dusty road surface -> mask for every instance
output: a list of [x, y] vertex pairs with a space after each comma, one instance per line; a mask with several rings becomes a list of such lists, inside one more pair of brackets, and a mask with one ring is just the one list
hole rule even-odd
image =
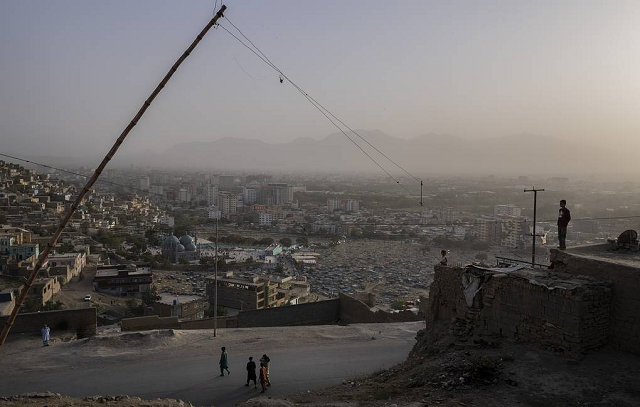
[[[425, 325], [421, 322], [407, 323], [241, 329], [220, 329], [215, 339], [211, 330], [191, 331], [152, 331], [141, 333], [106, 334], [89, 339], [64, 342], [56, 339], [54, 331], [51, 346], [43, 349], [37, 337], [12, 338], [2, 350], [2, 365], [12, 366], [13, 373], [0, 379], [0, 395], [5, 396], [31, 392], [50, 391], [72, 396], [115, 395], [123, 394], [145, 398], [172, 398], [185, 400], [197, 406], [230, 406], [261, 394], [252, 387], [245, 387], [246, 373], [245, 366], [249, 356], [257, 360], [265, 352], [271, 359], [271, 386], [265, 395], [281, 397], [290, 393], [341, 383], [343, 379], [370, 373], [403, 362], [415, 343], [415, 333]], [[225, 346], [229, 354], [230, 376], [219, 377], [218, 363], [221, 346]]]

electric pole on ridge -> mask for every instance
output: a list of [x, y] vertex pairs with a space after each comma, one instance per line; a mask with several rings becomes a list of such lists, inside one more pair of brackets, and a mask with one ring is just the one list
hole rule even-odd
[[534, 208], [533, 216], [533, 220], [532, 243], [532, 267], [535, 268], [535, 242], [537, 234], [536, 233], [536, 228], [537, 206], [537, 193], [545, 191], [545, 189], [537, 189], [533, 186], [532, 189], [524, 189], [524, 192], [534, 192], [534, 201], [533, 210]]

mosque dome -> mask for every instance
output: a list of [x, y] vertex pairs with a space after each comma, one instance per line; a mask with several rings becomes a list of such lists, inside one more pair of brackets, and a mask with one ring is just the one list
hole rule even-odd
[[174, 247], [179, 244], [179, 241], [177, 237], [173, 235], [171, 235], [164, 240], [163, 246], [166, 248], [170, 248]]
[[192, 237], [186, 234], [179, 238], [180, 245], [181, 244], [186, 247], [188, 245], [193, 243], [193, 241]]
[[183, 252], [185, 251], [185, 247], [181, 244], [178, 244], [177, 247], [177, 251], [179, 252]]
[[196, 247], [194, 243], [190, 243], [184, 246], [186, 251], [196, 251]]

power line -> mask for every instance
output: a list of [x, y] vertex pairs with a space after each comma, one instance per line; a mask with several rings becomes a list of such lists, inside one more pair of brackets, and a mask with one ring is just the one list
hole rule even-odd
[[226, 20], [255, 48], [255, 50], [248, 45], [237, 36], [222, 25], [217, 24], [244, 46], [257, 56], [261, 60], [277, 72], [289, 82], [319, 111], [346, 137], [386, 174], [408, 193], [413, 197], [417, 196], [410, 191], [396, 178], [379, 163], [357, 143], [339, 126], [331, 119], [331, 117], [340, 123], [350, 131], [355, 134], [372, 148], [411, 177], [415, 180], [419, 182], [420, 180], [414, 176], [393, 160], [373, 145], [358, 133], [352, 129], [330, 111], [311, 96], [293, 81], [281, 70], [274, 64], [270, 60], [241, 30], [230, 21]]

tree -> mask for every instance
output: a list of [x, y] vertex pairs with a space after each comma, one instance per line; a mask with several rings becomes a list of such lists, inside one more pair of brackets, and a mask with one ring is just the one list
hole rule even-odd
[[308, 246], [309, 242], [307, 237], [301, 236], [300, 236], [296, 238], [296, 243], [299, 245], [304, 246]]
[[290, 238], [284, 237], [286, 238], [281, 238], [279, 241], [280, 245], [281, 245], [284, 247], [289, 247], [292, 245], [292, 241]]
[[259, 244], [264, 245], [270, 245], [274, 243], [274, 239], [270, 237], [267, 237], [260, 239]]
[[180, 264], [183, 265], [188, 265], [190, 264], [188, 260], [185, 259], [187, 258], [181, 257], [179, 261]]
[[485, 253], [478, 253], [477, 255], [476, 253], [475, 259], [482, 261], [484, 261], [488, 259], [488, 255]]
[[395, 310], [403, 310], [405, 309], [405, 305], [404, 301], [400, 300], [396, 300], [391, 303], [391, 308], [393, 308]]
[[283, 272], [284, 268], [282, 264], [283, 263], [278, 263], [275, 268], [275, 272], [278, 273], [279, 273]]

